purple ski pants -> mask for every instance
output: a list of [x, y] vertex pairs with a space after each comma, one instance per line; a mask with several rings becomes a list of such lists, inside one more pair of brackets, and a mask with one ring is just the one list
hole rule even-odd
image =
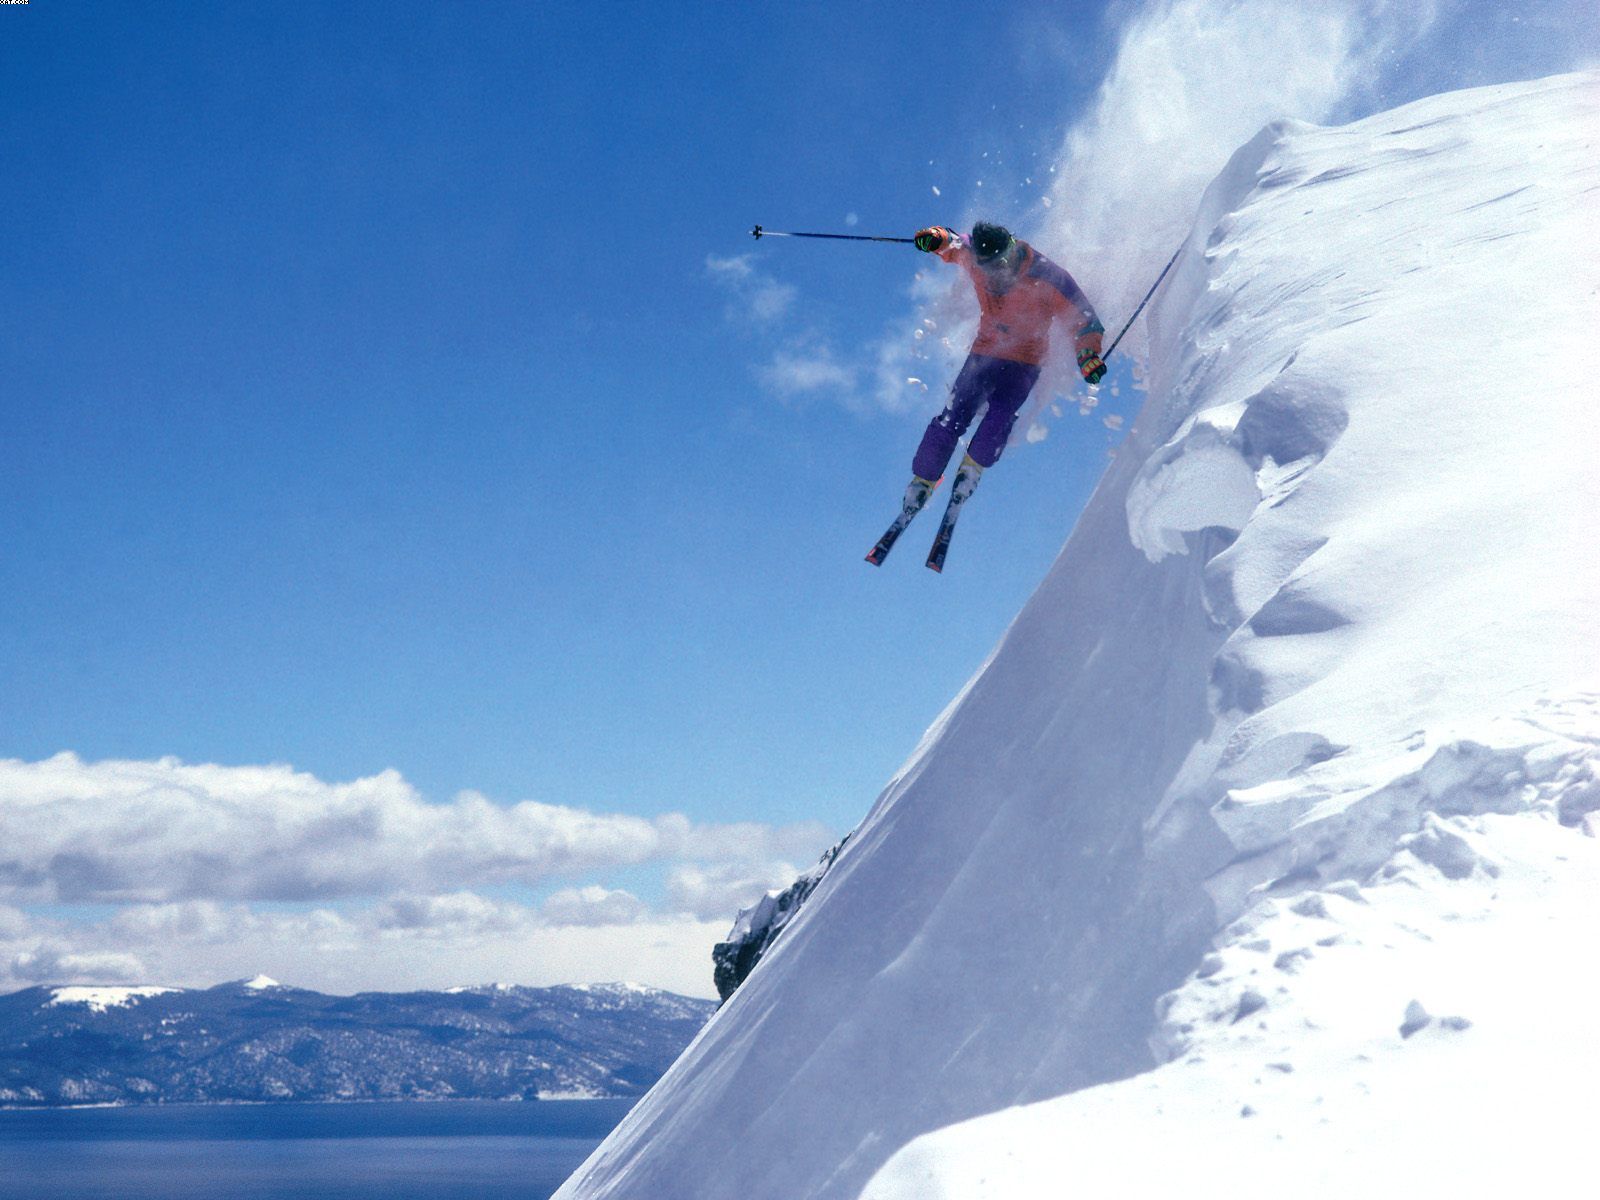
[[1000, 458], [1020, 410], [1041, 373], [1040, 366], [975, 354], [970, 354], [952, 386], [950, 399], [945, 409], [930, 422], [912, 461], [915, 476], [931, 482], [940, 479], [961, 436], [986, 404], [988, 408], [966, 451], [981, 467], [990, 467]]

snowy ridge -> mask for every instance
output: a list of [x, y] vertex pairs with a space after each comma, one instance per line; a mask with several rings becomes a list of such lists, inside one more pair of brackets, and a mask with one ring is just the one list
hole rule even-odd
[[[1151, 397], [1056, 564], [992, 656], [925, 738], [780, 940], [675, 1066], [559, 1194], [564, 1197], [797, 1195], [878, 1200], [1060, 1196], [1065, 1181], [1091, 1194], [1281, 1194], [1287, 1179], [1322, 1184], [1315, 1194], [1373, 1194], [1373, 1165], [1422, 1194], [1579, 1165], [1581, 1094], [1600, 1066], [1585, 1007], [1597, 981], [1590, 947], [1600, 902], [1600, 842], [1580, 835], [1600, 808], [1600, 554], [1596, 547], [1599, 346], [1600, 79], [1583, 75], [1442, 96], [1334, 130], [1280, 121], [1241, 148], [1204, 197], [1192, 236], [1151, 312]], [[1529, 1162], [1537, 1130], [1567, 1154]]]
[[47, 1006], [82, 1005], [94, 1012], [105, 1012], [108, 1008], [130, 1006], [147, 997], [171, 993], [181, 989], [156, 986], [65, 986], [51, 989]]

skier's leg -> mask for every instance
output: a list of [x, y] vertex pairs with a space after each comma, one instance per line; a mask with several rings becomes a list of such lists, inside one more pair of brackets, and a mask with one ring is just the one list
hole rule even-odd
[[1018, 414], [1040, 373], [1038, 366], [996, 359], [996, 364], [989, 374], [990, 385], [987, 392], [988, 409], [970, 443], [954, 481], [947, 507], [926, 564], [931, 569], [942, 572], [954, 528], [963, 506], [973, 493], [984, 471], [1000, 457]]
[[971, 496], [986, 468], [969, 454], [964, 456], [956, 474], [947, 508], [958, 509]]
[[962, 507], [975, 489], [985, 468], [969, 454], [964, 457], [955, 477], [948, 503], [926, 563], [929, 568], [937, 572], [942, 572], [954, 528]]
[[959, 440], [983, 405], [987, 390], [985, 371], [997, 361], [983, 356], [970, 356], [952, 386], [950, 399], [944, 411], [929, 424], [914, 458], [913, 467], [914, 476], [904, 495], [901, 512], [866, 557], [868, 562], [880, 566], [900, 535], [926, 503], [936, 486]]
[[926, 503], [934, 488], [934, 482], [915, 476], [907, 488], [903, 501], [902, 511], [908, 520], [918, 512]]
[[987, 412], [970, 442], [967, 453], [971, 461], [983, 469], [992, 466], [1003, 453], [1018, 415], [1040, 374], [1040, 366], [1006, 361], [991, 374], [992, 384]]
[[944, 410], [929, 423], [913, 459], [914, 478], [935, 484], [941, 477], [960, 438], [964, 434], [984, 402], [988, 388], [988, 374], [997, 360], [975, 355], [969, 357], [952, 385], [950, 398]]

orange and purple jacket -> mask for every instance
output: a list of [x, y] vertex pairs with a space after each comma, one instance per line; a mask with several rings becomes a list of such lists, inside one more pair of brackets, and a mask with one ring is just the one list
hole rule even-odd
[[970, 353], [1035, 365], [1042, 364], [1048, 352], [1051, 323], [1058, 316], [1073, 333], [1076, 351], [1087, 349], [1099, 354], [1104, 330], [1093, 308], [1069, 273], [1019, 238], [1016, 245], [1022, 256], [1013, 275], [999, 276], [983, 269], [965, 240], [955, 234], [945, 248], [937, 252], [941, 259], [962, 266], [973, 283], [981, 308], [980, 326]]

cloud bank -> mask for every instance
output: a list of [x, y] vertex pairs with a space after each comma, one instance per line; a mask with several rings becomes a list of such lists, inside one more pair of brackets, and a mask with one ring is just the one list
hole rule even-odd
[[[697, 824], [676, 813], [645, 819], [525, 801], [500, 805], [469, 791], [446, 803], [428, 803], [393, 770], [347, 783], [330, 783], [286, 766], [223, 766], [162, 760], [89, 762], [64, 753], [43, 761], [0, 760], [0, 987], [43, 982], [157, 982], [193, 985], [260, 971], [309, 987], [436, 986], [494, 978], [549, 982], [593, 980], [622, 973], [709, 993], [709, 949], [740, 907], [789, 882], [835, 839], [822, 825]], [[606, 875], [650, 868], [666, 876], [656, 903], [603, 881]], [[72, 916], [62, 906], [111, 906], [111, 915]], [[603, 942], [618, 959], [608, 969], [592, 949]], [[528, 894], [567, 880], [539, 901]]]
[[70, 753], [39, 762], [0, 760], [0, 900], [12, 903], [151, 903], [191, 899], [314, 901], [412, 891], [429, 893], [513, 883], [529, 885], [604, 869], [678, 860], [730, 862], [806, 861], [829, 843], [830, 832], [814, 823], [791, 826], [697, 826], [677, 813], [650, 818], [592, 812], [528, 801], [503, 806], [469, 791], [444, 804], [428, 803], [395, 771], [347, 783], [328, 783], [285, 766], [237, 767], [186, 764], [176, 760], [84, 762]]
[[558, 983], [631, 979], [691, 995], [712, 996], [709, 947], [727, 932], [728, 920], [702, 921], [687, 915], [653, 911], [625, 894], [603, 889], [607, 898], [579, 897], [576, 910], [564, 907], [570, 897], [527, 905], [468, 893], [396, 897], [374, 905], [327, 907], [295, 912], [203, 901], [125, 907], [109, 918], [84, 921], [46, 913], [25, 914], [22, 922], [0, 930], [0, 990], [39, 984], [150, 984], [201, 987], [263, 973], [290, 984], [334, 992], [435, 989], [497, 981], [539, 986]]

